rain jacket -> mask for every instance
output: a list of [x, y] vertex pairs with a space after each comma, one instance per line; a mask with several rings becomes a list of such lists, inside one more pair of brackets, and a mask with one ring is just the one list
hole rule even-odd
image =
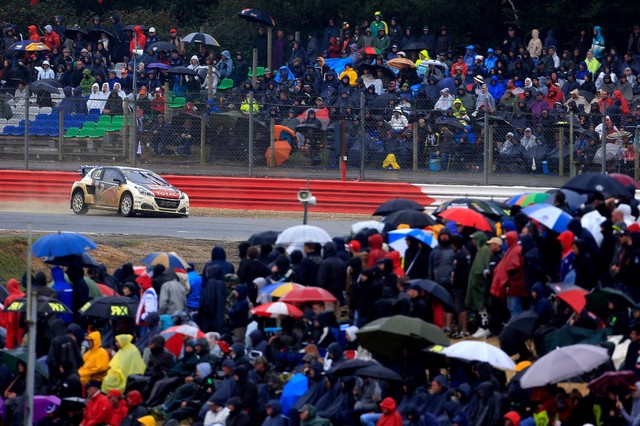
[[272, 409], [272, 414], [266, 418], [262, 424], [262, 426], [288, 426], [289, 423], [287, 418], [282, 415], [280, 402], [274, 399], [269, 401], [268, 404]]
[[596, 34], [593, 36], [591, 48], [593, 52], [596, 59], [600, 60], [604, 57], [605, 49], [605, 41], [601, 33], [601, 26], [594, 26], [594, 30], [596, 30]]
[[[2, 320], [1, 325], [6, 328], [7, 333], [5, 345], [7, 349], [12, 349], [21, 344], [24, 334], [24, 330], [19, 326], [21, 314], [17, 312], [3, 312], [1, 315]], [[11, 303], [20, 298], [25, 297], [25, 293], [21, 291], [19, 282], [13, 278], [7, 282], [7, 287], [9, 294], [4, 303], [5, 308], [11, 305]]]
[[573, 264], [573, 260], [575, 256], [572, 250], [572, 245], [574, 241], [574, 234], [570, 231], [564, 231], [558, 236], [558, 240], [562, 247], [562, 255], [560, 273], [560, 282], [564, 281], [565, 278], [572, 268]]
[[87, 350], [83, 356], [84, 365], [77, 370], [83, 385], [92, 380], [102, 381], [109, 369], [110, 357], [107, 351], [103, 348], [102, 348], [101, 335], [99, 331], [94, 331], [88, 335], [86, 339], [93, 341], [93, 347]]
[[402, 277], [406, 275], [406, 274], [402, 266], [402, 260], [399, 252], [394, 250], [389, 253], [384, 257], [390, 258], [393, 264], [393, 271], [397, 276], [398, 277]]
[[95, 426], [109, 424], [112, 414], [112, 408], [107, 396], [98, 391], [89, 399], [88, 398], [83, 416], [82, 425], [85, 426]]
[[386, 256], [387, 252], [382, 248], [383, 240], [382, 235], [378, 234], [375, 234], [368, 237], [369, 248], [370, 248], [368, 259], [367, 268], [370, 268], [374, 266], [378, 260]]
[[136, 48], [144, 50], [146, 46], [146, 37], [140, 26], [134, 27], [135, 37], [132, 37], [129, 46], [129, 50], [131, 54]]
[[29, 27], [28, 25], [29, 36], [29, 40], [36, 42], [40, 42], [41, 40], [39, 34], [38, 36], [37, 27], [34, 25], [30, 25]]
[[[370, 28], [373, 36], [376, 37], [378, 34], [378, 30], [383, 29], [384, 30], [384, 34], [387, 35], [388, 33], [388, 26], [384, 20], [382, 13], [378, 11], [377, 10], [374, 14], [374, 19], [372, 23], [370, 24]], [[375, 20], [375, 16], [380, 16], [380, 21]]]
[[247, 286], [243, 284], [238, 284], [235, 289], [237, 296], [236, 302], [231, 307], [229, 310], [229, 328], [232, 330], [238, 328], [245, 327], [249, 321], [249, 302], [247, 298], [248, 294], [248, 290]]
[[299, 423], [303, 426], [331, 426], [332, 424], [329, 419], [322, 418], [317, 415], [317, 410], [315, 406], [311, 405], [307, 405], [307, 409], [308, 413], [307, 418]]
[[507, 295], [507, 288], [509, 297], [526, 297], [527, 296], [524, 274], [522, 248], [518, 242], [518, 235], [516, 231], [511, 231], [506, 234], [507, 250], [503, 258], [498, 264], [495, 269], [490, 291], [492, 296], [504, 300]]
[[120, 347], [109, 363], [110, 368], [102, 383], [102, 392], [107, 393], [112, 389], [117, 389], [124, 393], [128, 377], [133, 374], [144, 374], [146, 366], [137, 348], [132, 344], [133, 336], [128, 334], [122, 334], [115, 337]]
[[185, 309], [187, 292], [186, 288], [176, 279], [165, 282], [166, 283], [162, 284], [158, 303], [158, 312], [160, 315], [167, 314], [172, 315]]
[[532, 38], [528, 44], [527, 49], [531, 57], [535, 58], [540, 56], [542, 51], [542, 43], [539, 37], [539, 31], [536, 29], [532, 29]]
[[396, 410], [396, 403], [394, 399], [390, 397], [386, 397], [380, 404], [380, 407], [385, 408], [389, 411], [385, 414], [382, 414], [377, 423], [377, 426], [401, 426], [403, 423], [402, 416]]
[[318, 274], [318, 286], [327, 290], [330, 292], [340, 301], [344, 299], [343, 294], [346, 283], [346, 264], [337, 254], [336, 244], [333, 242], [328, 242], [323, 246], [324, 255], [324, 259], [319, 267]]
[[83, 77], [81, 81], [80, 82], [80, 86], [82, 89], [82, 95], [86, 96], [91, 94], [91, 88], [97, 80], [91, 75], [91, 71], [88, 69], [84, 69], [83, 73]]

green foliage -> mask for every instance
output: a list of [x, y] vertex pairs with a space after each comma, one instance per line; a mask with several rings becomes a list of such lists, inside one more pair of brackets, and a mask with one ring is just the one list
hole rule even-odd
[[26, 257], [24, 253], [26, 252], [26, 238], [12, 237], [0, 237], [0, 280], [3, 284], [10, 278], [20, 278], [26, 269]]

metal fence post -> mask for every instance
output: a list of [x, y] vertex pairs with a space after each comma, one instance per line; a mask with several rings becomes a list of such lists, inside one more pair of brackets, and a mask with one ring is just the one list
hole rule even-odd
[[205, 154], [206, 132], [206, 115], [201, 116], [200, 137], [200, 165], [204, 166], [205, 164]]
[[25, 170], [29, 170], [29, 151], [30, 135], [29, 137], [30, 129], [30, 116], [29, 112], [30, 106], [30, 86], [26, 85], [26, 92], [25, 115], [25, 123], [24, 146], [24, 156]]
[[273, 168], [275, 165], [275, 132], [274, 128], [275, 124], [275, 120], [272, 116], [269, 120], [269, 132], [270, 146], [269, 167]]
[[603, 111], [602, 116], [602, 120], [601, 125], [602, 123], [601, 136], [601, 147], [602, 151], [601, 164], [601, 173], [606, 173], [606, 138], [607, 134], [606, 119], [606, 112]]
[[360, 141], [361, 139], [360, 148], [361, 149], [360, 156], [360, 173], [359, 180], [364, 182], [365, 178], [365, 173], [366, 151], [365, 124], [365, 100], [364, 93], [361, 93], [360, 98]]
[[413, 153], [413, 160], [412, 167], [414, 172], [418, 171], [418, 128], [417, 121], [413, 127], [413, 135], [412, 139], [413, 145], [412, 149]]
[[640, 153], [638, 147], [640, 146], [639, 141], [640, 134], [640, 130], [637, 126], [634, 135], [633, 143], [634, 155], [634, 179], [637, 181], [640, 177]]
[[489, 104], [488, 99], [485, 100], [484, 117], [484, 133], [483, 156], [484, 160], [483, 171], [483, 184], [488, 186], [489, 178], [489, 166], [488, 162], [489, 150], [489, 143], [488, 145], [489, 137]]
[[560, 125], [559, 130], [559, 166], [558, 164], [559, 170], [559, 176], [562, 177], [564, 176], [564, 129], [563, 125]]
[[487, 158], [488, 162], [488, 172], [486, 172], [490, 175], [493, 175], [493, 168], [494, 138], [495, 134], [494, 132], [494, 128], [491, 126], [489, 126], [489, 137], [487, 142], [488, 144], [488, 150], [487, 148], [488, 156]]
[[249, 165], [248, 164], [249, 170], [249, 176], [252, 177], [253, 175], [253, 161], [254, 163], [253, 156], [254, 158], [253, 148], [254, 142], [253, 144], [254, 121], [254, 111], [253, 113], [254, 100], [253, 91], [250, 91], [249, 96], [249, 132], [248, 139], [249, 153], [248, 157]]
[[569, 114], [569, 145], [570, 153], [569, 151], [570, 167], [570, 177], [575, 177], [574, 152], [574, 115], [572, 110]]
[[127, 97], [123, 101], [123, 110], [124, 124], [121, 131], [122, 145], [122, 155], [123, 159], [127, 159], [129, 137], [130, 123], [130, 113], [128, 105], [129, 105]]
[[64, 113], [61, 109], [59, 112], [59, 123], [58, 150], [58, 161], [63, 161], [63, 155], [64, 130]]

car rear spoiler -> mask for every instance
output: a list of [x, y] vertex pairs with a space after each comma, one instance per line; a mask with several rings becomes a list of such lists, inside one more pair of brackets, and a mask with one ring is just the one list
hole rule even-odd
[[91, 170], [97, 167], [101, 167], [97, 165], [83, 165], [79, 167], [78, 173], [83, 177]]

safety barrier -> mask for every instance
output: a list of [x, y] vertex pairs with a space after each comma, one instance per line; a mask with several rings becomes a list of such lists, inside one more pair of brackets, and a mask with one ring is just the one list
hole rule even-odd
[[[307, 187], [307, 181], [292, 179], [271, 179], [165, 175], [166, 179], [175, 186], [189, 194], [192, 207], [293, 211], [300, 210], [301, 206], [297, 199], [297, 191]], [[430, 200], [420, 187], [405, 183], [355, 182], [325, 181], [313, 180], [308, 182], [309, 188], [317, 199], [317, 205], [310, 208], [311, 211], [340, 213], [371, 214], [376, 207], [383, 202], [395, 198], [410, 198], [424, 205], [429, 204]], [[0, 170], [0, 184], [3, 189], [0, 193], [0, 200], [9, 201], [65, 202], [69, 200], [69, 194], [72, 183], [80, 178], [77, 173], [62, 172]]]

